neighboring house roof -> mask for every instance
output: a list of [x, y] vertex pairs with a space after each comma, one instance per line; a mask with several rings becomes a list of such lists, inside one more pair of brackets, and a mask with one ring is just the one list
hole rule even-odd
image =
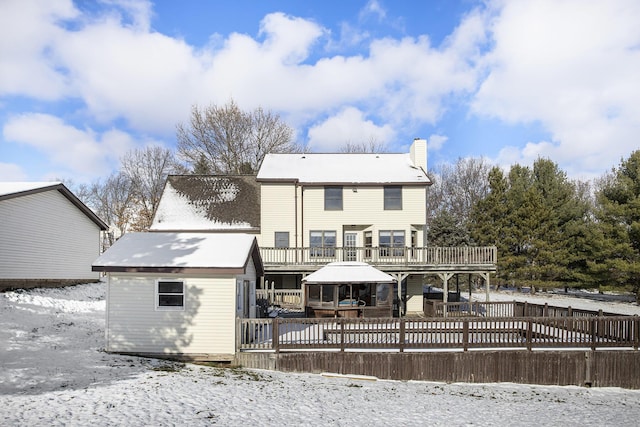
[[413, 165], [410, 155], [406, 153], [380, 154], [370, 154], [336, 153], [334, 154], [268, 154], [264, 159], [257, 177], [257, 181], [294, 181], [310, 184], [392, 184], [418, 184], [427, 185], [431, 183], [424, 170]]
[[308, 284], [327, 284], [350, 283], [394, 283], [397, 281], [391, 276], [381, 271], [366, 263], [358, 262], [333, 262], [308, 275], [307, 277], [302, 279], [302, 282]]
[[240, 231], [245, 232], [258, 231], [260, 226], [260, 188], [254, 176], [245, 175], [231, 176], [199, 175], [174, 175], [168, 177], [150, 229], [156, 231]]
[[103, 221], [65, 186], [60, 182], [0, 182], [0, 201], [39, 193], [47, 191], [58, 191], [82, 212], [102, 230], [108, 230], [108, 225]]
[[243, 233], [196, 233], [141, 232], [126, 234], [114, 243], [108, 250], [95, 260], [92, 266], [92, 271], [115, 272], [183, 273], [201, 273], [245, 274], [249, 259], [253, 259], [257, 274], [262, 275], [264, 271], [255, 236]]

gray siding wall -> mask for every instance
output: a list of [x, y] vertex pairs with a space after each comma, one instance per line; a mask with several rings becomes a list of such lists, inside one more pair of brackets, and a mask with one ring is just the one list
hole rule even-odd
[[100, 228], [67, 199], [56, 190], [44, 192], [0, 201], [0, 279], [89, 280], [97, 280], [100, 275], [91, 271], [91, 264], [99, 256]]

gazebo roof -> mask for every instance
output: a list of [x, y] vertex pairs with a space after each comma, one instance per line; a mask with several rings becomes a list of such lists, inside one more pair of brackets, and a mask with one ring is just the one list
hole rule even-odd
[[360, 262], [334, 262], [326, 265], [302, 280], [303, 283], [310, 284], [328, 284], [351, 283], [395, 283], [396, 281], [393, 277], [381, 271], [366, 263]]

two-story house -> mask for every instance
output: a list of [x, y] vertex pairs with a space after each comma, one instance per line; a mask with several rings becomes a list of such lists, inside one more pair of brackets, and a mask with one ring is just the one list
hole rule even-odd
[[256, 176], [171, 176], [168, 180], [150, 231], [240, 232], [256, 235], [264, 265], [264, 280], [259, 289], [297, 290], [291, 295], [299, 302], [302, 279], [327, 264], [336, 261], [363, 261], [393, 276], [397, 280], [396, 295], [401, 313], [423, 313], [423, 281], [425, 274], [435, 274], [442, 279], [446, 298], [449, 279], [459, 273], [480, 274], [488, 284], [489, 272], [495, 271], [495, 248], [436, 248], [428, 246], [425, 229], [427, 191], [431, 182], [427, 175], [427, 140], [415, 138], [408, 153], [267, 154]]
[[[260, 245], [266, 263], [274, 266], [267, 274], [266, 281], [275, 283], [275, 287], [298, 288], [303, 275], [330, 261], [363, 261], [382, 266], [387, 264], [397, 266], [399, 261], [415, 256], [425, 243], [426, 203], [426, 191], [431, 182], [426, 174], [427, 158], [427, 142], [423, 139], [414, 139], [409, 153], [325, 154], [267, 154], [256, 178], [261, 187], [261, 210]], [[410, 283], [416, 296], [416, 311], [422, 311], [422, 275], [409, 275], [399, 268], [383, 269], [396, 274], [399, 282]]]

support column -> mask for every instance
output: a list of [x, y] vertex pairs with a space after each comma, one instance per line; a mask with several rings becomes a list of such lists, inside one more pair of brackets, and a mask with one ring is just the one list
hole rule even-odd
[[446, 305], [448, 302], [448, 283], [449, 279], [456, 273], [438, 273], [438, 275], [441, 279], [443, 282], [443, 303], [445, 304], [444, 313], [444, 317], [447, 317], [447, 309]]
[[392, 275], [396, 278], [396, 280], [398, 285], [397, 288], [398, 307], [398, 311], [399, 317], [402, 317], [402, 313], [404, 306], [404, 304], [402, 300], [402, 281], [409, 276], [407, 275], [409, 274], [401, 273], [396, 273]]

